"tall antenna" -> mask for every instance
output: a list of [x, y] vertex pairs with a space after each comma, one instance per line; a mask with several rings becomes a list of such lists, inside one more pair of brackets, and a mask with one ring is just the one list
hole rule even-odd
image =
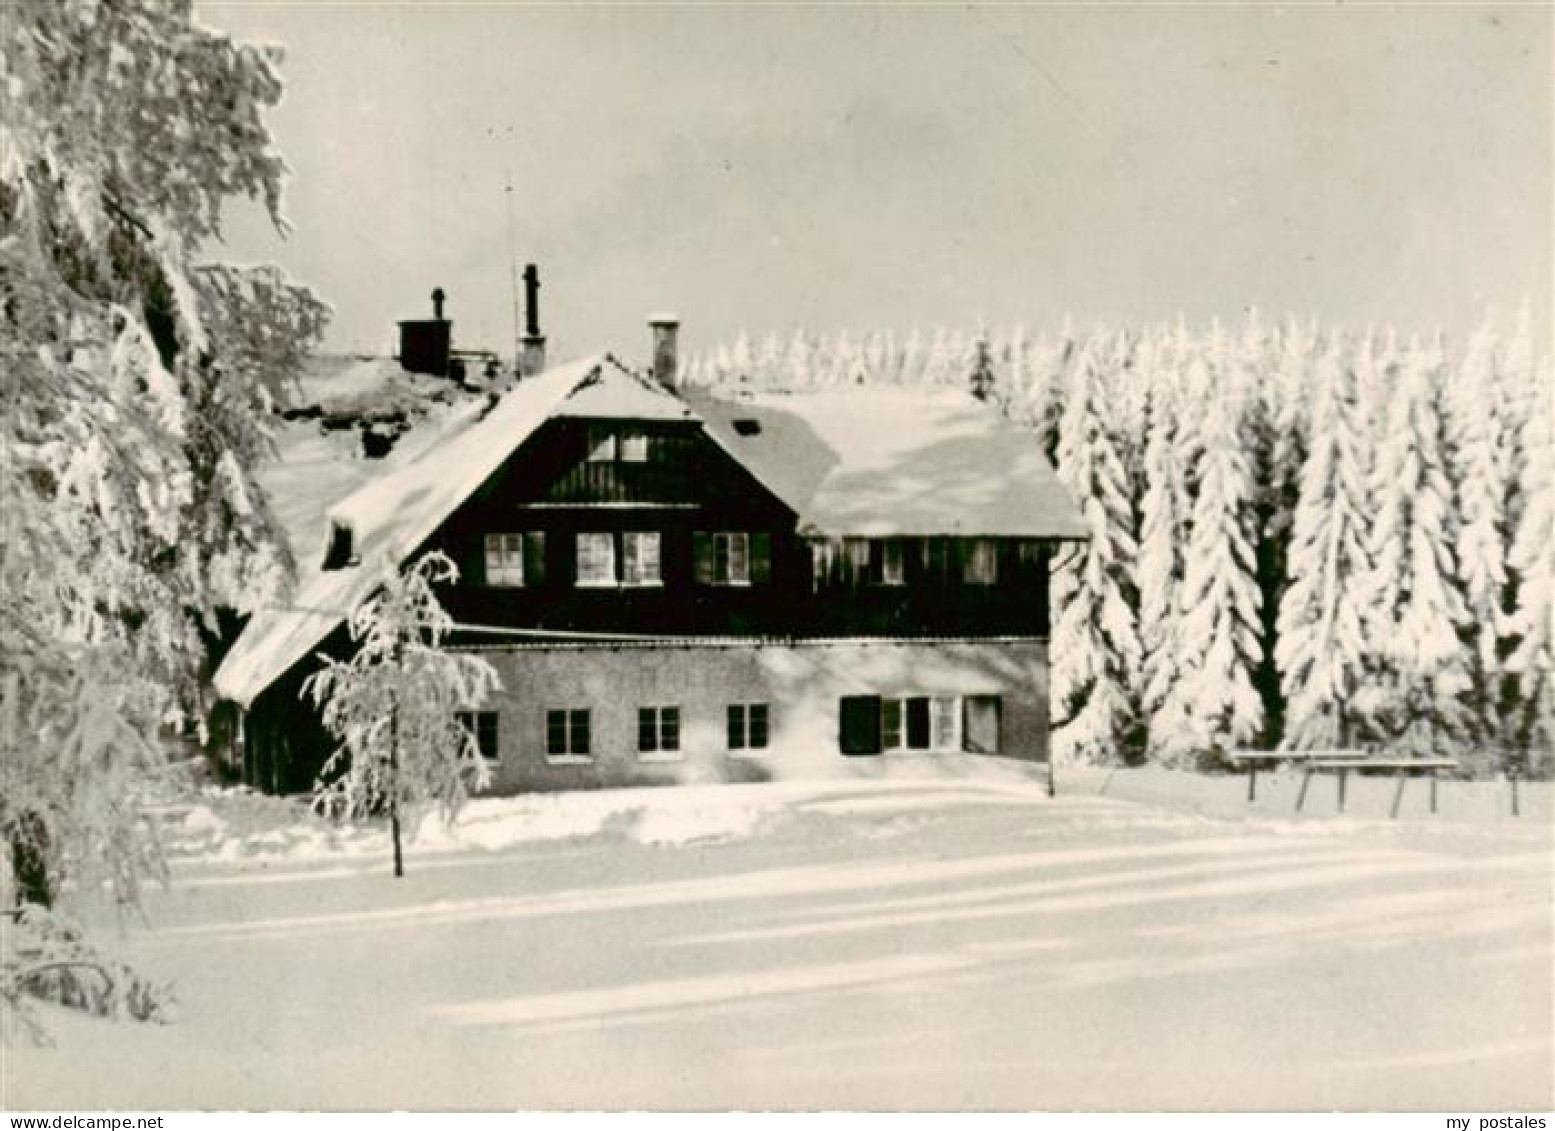
[[521, 366], [522, 352], [520, 321], [521, 317], [519, 291], [518, 266], [516, 254], [514, 230], [512, 173], [510, 168], [507, 172], [505, 188], [506, 208], [507, 242], [512, 308], [514, 343], [514, 365], [515, 371]]

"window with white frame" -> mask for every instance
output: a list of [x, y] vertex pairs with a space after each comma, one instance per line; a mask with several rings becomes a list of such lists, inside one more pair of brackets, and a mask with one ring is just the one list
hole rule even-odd
[[616, 584], [615, 547], [615, 538], [612, 533], [578, 533], [576, 545], [576, 581], [579, 586], [607, 586]]
[[960, 749], [961, 743], [960, 731], [961, 707], [958, 697], [937, 696], [930, 699], [929, 709], [930, 715], [930, 748], [939, 751], [952, 751]]
[[546, 711], [546, 749], [548, 761], [556, 762], [591, 761], [590, 711], [586, 709], [551, 709]]
[[989, 539], [975, 539], [968, 545], [963, 567], [963, 580], [965, 584], [990, 585], [997, 583], [997, 556], [995, 543]]
[[768, 744], [769, 707], [767, 703], [730, 704], [727, 709], [727, 744], [730, 751], [739, 754], [744, 754], [765, 749]]
[[680, 748], [680, 721], [679, 708], [672, 706], [638, 708], [638, 751], [642, 760], [678, 760]]
[[960, 701], [956, 697], [903, 696], [899, 697], [883, 697], [880, 701], [880, 748], [885, 751], [952, 751], [960, 747]]
[[635, 586], [661, 585], [661, 537], [659, 532], [646, 532], [630, 531], [623, 534], [623, 568], [622, 581], [624, 585]]
[[515, 533], [485, 534], [484, 543], [485, 574], [486, 584], [493, 586], [518, 587], [525, 585], [524, 568], [524, 535]]
[[749, 536], [743, 532], [722, 532], [713, 535], [713, 580], [720, 584], [749, 584]]

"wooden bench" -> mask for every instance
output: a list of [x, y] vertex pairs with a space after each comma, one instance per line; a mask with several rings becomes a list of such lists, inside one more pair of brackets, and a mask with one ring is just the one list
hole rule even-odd
[[1298, 763], [1344, 755], [1362, 753], [1357, 751], [1313, 750], [1239, 750], [1229, 752], [1224, 756], [1235, 765], [1246, 765], [1248, 772], [1248, 802], [1256, 800], [1257, 774], [1261, 763], [1269, 766], [1281, 762]]
[[1297, 812], [1301, 809], [1311, 776], [1317, 770], [1334, 770], [1338, 776], [1338, 812], [1344, 812], [1348, 774], [1354, 770], [1368, 770], [1390, 772], [1398, 779], [1390, 809], [1390, 817], [1397, 818], [1405, 785], [1412, 772], [1423, 771], [1430, 775], [1430, 812], [1437, 813], [1437, 772], [1443, 769], [1456, 769], [1459, 764], [1456, 760], [1442, 757], [1399, 757], [1371, 756], [1356, 751], [1354, 756], [1338, 756], [1314, 759], [1308, 762], [1296, 806]]
[[1245, 764], [1249, 771], [1248, 802], [1256, 800], [1256, 777], [1259, 765], [1282, 762], [1301, 763], [1304, 772], [1295, 807], [1298, 812], [1302, 809], [1313, 773], [1320, 771], [1336, 772], [1338, 780], [1338, 810], [1344, 812], [1349, 772], [1359, 770], [1391, 772], [1398, 780], [1389, 815], [1397, 818], [1406, 782], [1413, 772], [1427, 772], [1430, 777], [1430, 812], [1437, 812], [1437, 773], [1441, 770], [1458, 768], [1458, 761], [1441, 757], [1395, 757], [1376, 755], [1360, 749], [1328, 749], [1323, 750], [1277, 751], [1242, 750], [1229, 753], [1226, 757], [1234, 764]]

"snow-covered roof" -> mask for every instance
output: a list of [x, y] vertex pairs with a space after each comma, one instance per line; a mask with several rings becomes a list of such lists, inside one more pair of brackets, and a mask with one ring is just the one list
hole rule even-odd
[[371, 482], [327, 510], [327, 522], [350, 528], [359, 565], [324, 571], [321, 559], [300, 562], [297, 589], [290, 606], [259, 610], [239, 636], [212, 680], [220, 694], [245, 706], [332, 632], [381, 581], [380, 566], [386, 558], [398, 563], [416, 551], [460, 505], [548, 418], [576, 393], [606, 385], [626, 394], [644, 381], [605, 356], [562, 365], [523, 382], [505, 395], [485, 417], [433, 447], [419, 458]]
[[960, 391], [855, 386], [844, 389], [799, 393], [746, 393], [722, 398], [700, 389], [684, 394], [712, 436], [800, 516], [800, 533], [839, 536], [949, 535], [1066, 538], [1088, 538], [1088, 529], [1032, 434], [1013, 425], [992, 409]]
[[620, 379], [601, 380], [579, 390], [558, 409], [556, 415], [574, 418], [636, 419], [649, 420], [677, 420], [694, 419], [694, 415], [684, 402], [647, 377], [632, 380]]

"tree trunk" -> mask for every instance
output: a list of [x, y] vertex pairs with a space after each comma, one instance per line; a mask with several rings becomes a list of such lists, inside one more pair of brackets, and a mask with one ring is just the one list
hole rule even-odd
[[[399, 804], [398, 775], [399, 760], [398, 741], [398, 693], [397, 689], [391, 707], [390, 730], [389, 801], [395, 877], [400, 879], [404, 874]], [[394, 656], [395, 665], [402, 676], [403, 662], [403, 651], [400, 645], [396, 644]]]
[[391, 826], [393, 846], [394, 872], [395, 877], [403, 877], [404, 873], [401, 834], [401, 828], [397, 800], [392, 800], [391, 805]]
[[19, 905], [31, 903], [46, 907], [53, 907], [52, 886], [48, 868], [48, 831], [42, 819], [36, 812], [26, 811], [8, 823], [6, 831], [9, 844], [16, 899]]

